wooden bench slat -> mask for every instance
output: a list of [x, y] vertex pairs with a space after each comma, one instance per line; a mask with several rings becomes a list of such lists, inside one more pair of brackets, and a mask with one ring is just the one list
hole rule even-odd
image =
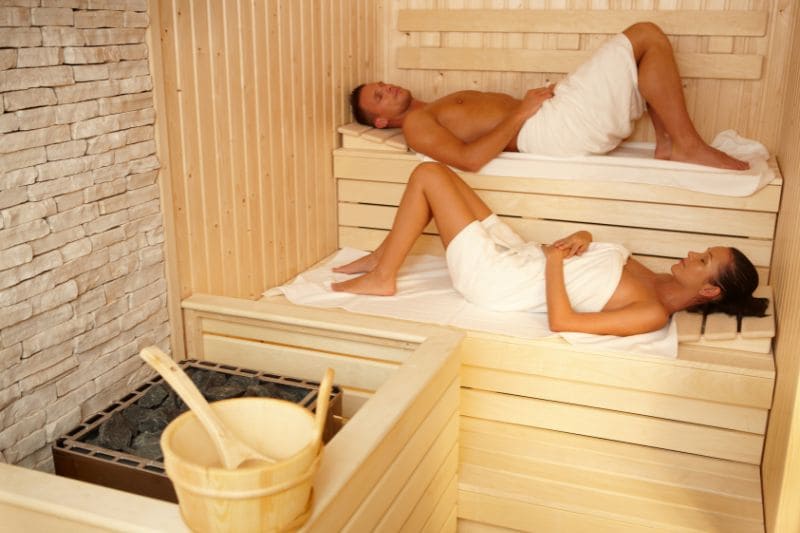
[[[575, 231], [589, 229], [597, 241], [620, 243], [633, 253], [671, 257], [684, 257], [688, 250], [704, 249], [710, 245], [719, 246], [733, 246], [738, 248], [749, 257], [756, 266], [769, 265], [772, 247], [772, 241], [677, 232], [651, 229], [631, 228], [572, 222], [507, 218], [505, 221], [526, 240], [538, 242], [552, 242]], [[340, 226], [351, 226], [387, 230], [391, 228], [397, 208], [388, 206], [340, 203], [338, 209]]]
[[[617, 520], [638, 525], [638, 531], [653, 528], [675, 531], [719, 531], [743, 533], [763, 531], [762, 519], [749, 512], [746, 516], [717, 512], [703, 508], [703, 501], [695, 502], [696, 507], [676, 504], [661, 500], [656, 496], [648, 498], [626, 493], [624, 483], [620, 482], [622, 488], [617, 491], [595, 487], [590, 484], [561, 483], [558, 477], [521, 475], [462, 462], [460, 470], [459, 490], [500, 498], [511, 504], [537, 504], [548, 508], [579, 513], [581, 517], [600, 517]], [[557, 526], [545, 531], [597, 531], [587, 524], [573, 529], [561, 529]], [[728, 503], [736, 510], [735, 500]], [[603, 477], [595, 476], [596, 481], [603, 481]], [[591, 480], [591, 473], [586, 473], [586, 479]], [[743, 506], [752, 510], [756, 505]], [[665, 493], [671, 489], [665, 486]]]
[[685, 454], [663, 449], [639, 446], [628, 443], [597, 439], [584, 436], [525, 426], [514, 426], [501, 422], [461, 416], [460, 442], [463, 446], [477, 449], [500, 450], [513, 455], [569, 464], [597, 472], [633, 477], [673, 485], [678, 485], [704, 491], [750, 499], [761, 499], [761, 491], [758, 466]]
[[[539, 219], [566, 220], [590, 223], [640, 227], [731, 235], [768, 239], [773, 236], [776, 214], [746, 211], [724, 210], [700, 207], [601, 199], [593, 199], [486, 190], [476, 190], [493, 211], [500, 215]], [[339, 201], [389, 205], [398, 205], [405, 185], [373, 182], [338, 180]]]
[[505, 394], [466, 389], [462, 389], [460, 411], [462, 415], [561, 431], [594, 437], [615, 440], [753, 464], [760, 464], [764, 437], [760, 435], [632, 414], [521, 397]]
[[775, 322], [774, 297], [771, 286], [761, 286], [754, 292], [754, 296], [759, 297], [764, 297], [769, 299], [769, 304], [767, 308], [765, 317], [743, 317], [741, 325], [741, 337], [746, 339], [770, 337], [771, 338], [775, 336], [776, 329]]
[[747, 498], [707, 491], [686, 486], [678, 480], [673, 484], [621, 475], [612, 471], [606, 471], [599, 475], [580, 466], [556, 460], [552, 462], [544, 461], [539, 457], [507, 453], [505, 448], [494, 450], [462, 446], [460, 462], [497, 472], [512, 473], [527, 477], [543, 478], [583, 487], [589, 490], [614, 492], [622, 500], [629, 498], [642, 498], [646, 500], [655, 501], [667, 507], [678, 506], [752, 520], [758, 520], [762, 513], [760, 495], [752, 498]]
[[349, 136], [355, 136], [357, 137], [361, 135], [366, 131], [373, 129], [371, 126], [361, 124], [356, 122], [352, 122], [338, 127], [337, 130], [341, 134]]
[[710, 340], [729, 340], [734, 339], [738, 336], [737, 325], [737, 320], [735, 316], [731, 316], [724, 313], [713, 313], [706, 316], [703, 337]]
[[[460, 172], [461, 177], [473, 188], [498, 190], [514, 192], [534, 192], [579, 197], [587, 197], [645, 201], [683, 205], [699, 205], [711, 207], [777, 212], [780, 200], [782, 178], [774, 157], [769, 160], [770, 167], [776, 172], [776, 177], [770, 184], [748, 197], [736, 197], [709, 194], [673, 187], [635, 183], [607, 181], [608, 174], [636, 177], [632, 172], [675, 172], [662, 169], [638, 169], [615, 164], [570, 166], [567, 161], [536, 161], [536, 168], [530, 177], [499, 177]], [[421, 161], [413, 154], [388, 154], [346, 149], [334, 151], [334, 175], [338, 178], [387, 182], [406, 183], [411, 172]], [[574, 177], [579, 175], [581, 179], [556, 179]]]
[[[572, 72], [591, 57], [592, 51], [512, 49], [405, 47], [397, 49], [396, 56], [397, 67], [403, 69], [508, 72], [566, 73]], [[763, 56], [751, 54], [724, 54], [676, 53], [675, 55], [681, 77], [686, 78], [751, 80], [761, 79]]]
[[464, 364], [461, 369], [461, 387], [511, 394], [518, 396], [561, 402], [649, 416], [760, 434], [764, 434], [767, 418], [767, 410], [763, 409], [688, 398], [676, 395], [655, 393], [570, 380], [566, 380], [510, 371], [482, 368]]
[[697, 399], [767, 409], [771, 406], [775, 372], [772, 359], [741, 352], [726, 350], [680, 346], [678, 359], [636, 356], [635, 354], [607, 355], [598, 359], [598, 355], [577, 352], [563, 340], [527, 340], [481, 334], [470, 331], [460, 350], [463, 365], [536, 375], [551, 378]]
[[[596, 514], [586, 514], [551, 506], [537, 504], [485, 493], [474, 487], [459, 483], [458, 513], [459, 517], [459, 531], [466, 533], [516, 533], [520, 531], [552, 531], [606, 533], [642, 533], [642, 526]], [[470, 524], [476, 524], [476, 529], [468, 529], [462, 526], [464, 519], [470, 520]], [[489, 527], [483, 522], [492, 522]]]
[[622, 32], [626, 27], [640, 21], [651, 21], [659, 25], [669, 35], [747, 36], [763, 36], [766, 32], [768, 16], [767, 11], [707, 10], [598, 10], [458, 9], [401, 9], [398, 15], [397, 30], [403, 32], [429, 32], [444, 31], [448, 32], [575, 33], [597, 34]]
[[681, 311], [672, 316], [676, 323], [678, 338], [679, 342], [694, 341], [700, 340], [702, 331], [703, 315], [698, 313], [693, 313], [686, 311]]
[[386, 128], [382, 129], [378, 128], [371, 128], [371, 129], [364, 131], [361, 136], [365, 139], [373, 142], [382, 143], [386, 142], [386, 140], [397, 135], [402, 131], [397, 128]]
[[408, 149], [406, 139], [401, 131], [395, 135], [386, 139], [385, 144], [397, 148], [401, 149], [406, 150]]
[[342, 148], [376, 151], [380, 151], [394, 153], [404, 153], [407, 151], [407, 147], [399, 147], [388, 141], [384, 143], [376, 142], [366, 139], [362, 136], [350, 136], [344, 135], [342, 138]]

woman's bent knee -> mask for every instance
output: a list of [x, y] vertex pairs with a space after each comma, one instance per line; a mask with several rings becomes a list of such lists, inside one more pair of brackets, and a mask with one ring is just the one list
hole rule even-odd
[[429, 180], [440, 180], [444, 178], [450, 170], [446, 165], [438, 162], [423, 162], [416, 166], [409, 178], [409, 184], [413, 183], [423, 183]]

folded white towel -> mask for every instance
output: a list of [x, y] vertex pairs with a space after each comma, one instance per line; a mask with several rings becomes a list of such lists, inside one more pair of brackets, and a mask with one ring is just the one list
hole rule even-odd
[[[323, 264], [299, 275], [290, 283], [267, 290], [265, 296], [285, 295], [291, 303], [320, 307], [337, 307], [360, 313], [453, 326], [468, 330], [481, 331], [529, 339], [546, 337], [556, 335], [548, 329], [547, 314], [523, 312], [492, 312], [469, 303], [453, 288], [444, 257], [426, 255], [410, 256], [399, 273], [397, 281], [397, 294], [389, 297], [357, 295], [330, 291], [330, 283], [348, 279], [353, 276], [331, 272], [332, 267], [348, 263], [368, 253], [350, 248], [344, 248]], [[668, 357], [677, 357], [677, 332], [671, 320], [669, 325], [655, 332], [625, 337], [576, 333], [560, 333], [561, 337], [571, 344], [589, 346], [600, 351], [617, 352], [633, 352]]]

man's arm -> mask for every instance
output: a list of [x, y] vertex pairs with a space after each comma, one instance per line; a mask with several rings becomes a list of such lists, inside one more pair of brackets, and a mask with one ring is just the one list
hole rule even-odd
[[433, 115], [423, 110], [415, 111], [405, 119], [403, 130], [408, 145], [417, 152], [422, 153], [438, 161], [462, 170], [476, 172], [499, 154], [515, 137], [525, 121], [536, 113], [544, 101], [553, 96], [553, 86], [530, 90], [515, 111], [511, 113], [491, 131], [476, 140], [466, 143], [458, 138], [440, 124]]

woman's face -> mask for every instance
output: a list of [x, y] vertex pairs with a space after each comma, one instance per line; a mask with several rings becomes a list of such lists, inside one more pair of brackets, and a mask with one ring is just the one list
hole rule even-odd
[[728, 268], [733, 260], [730, 248], [726, 247], [713, 247], [701, 252], [689, 252], [686, 258], [682, 259], [671, 268], [672, 273], [682, 285], [696, 290], [704, 296], [713, 298], [720, 292], [715, 283], [721, 273]]

